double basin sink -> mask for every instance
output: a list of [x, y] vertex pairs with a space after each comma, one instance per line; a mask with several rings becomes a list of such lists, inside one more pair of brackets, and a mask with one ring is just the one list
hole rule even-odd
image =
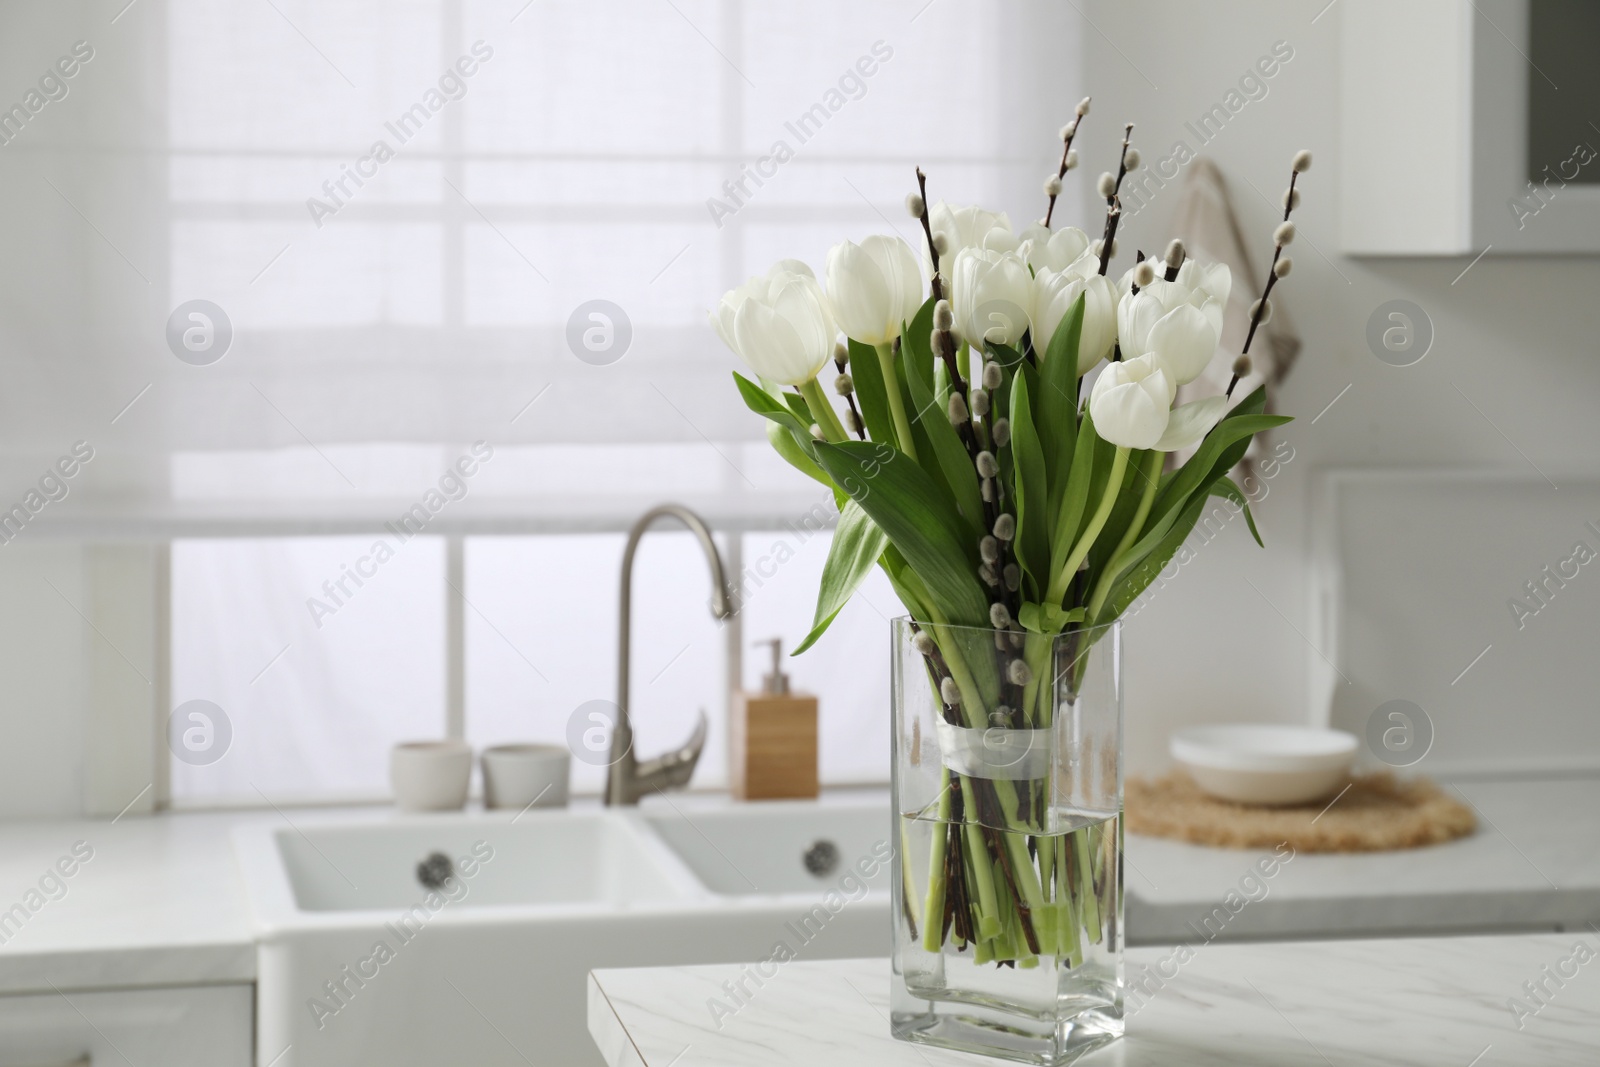
[[[305, 819], [239, 827], [234, 840], [258, 937], [257, 1062], [278, 1067], [378, 1064], [599, 1064], [585, 1022], [585, 974], [592, 968], [888, 955], [889, 886], [894, 864], [888, 803], [881, 795], [839, 801], [709, 805], [697, 798], [662, 796], [639, 808], [458, 814], [331, 822]], [[722, 1009], [760, 992], [755, 978]]]

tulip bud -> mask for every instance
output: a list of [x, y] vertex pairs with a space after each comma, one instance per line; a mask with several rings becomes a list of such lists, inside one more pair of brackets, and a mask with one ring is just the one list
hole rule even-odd
[[991, 452], [985, 450], [978, 453], [975, 460], [976, 469], [983, 478], [995, 478], [999, 471], [997, 461]]
[[992, 530], [995, 537], [1002, 541], [1010, 541], [1014, 538], [1016, 529], [1014, 516], [1007, 513], [997, 517]]
[[951, 330], [953, 324], [953, 312], [948, 299], [940, 299], [935, 305], [933, 321], [935, 329], [943, 331]]
[[1091, 98], [1086, 96], [1079, 103], [1076, 107], [1075, 112], [1078, 117], [1084, 116], [1089, 113]]
[[1309, 170], [1312, 162], [1312, 153], [1308, 150], [1299, 150], [1293, 158], [1292, 168], [1295, 173], [1304, 173]]
[[999, 388], [1003, 380], [1003, 373], [999, 363], [991, 360], [985, 363], [981, 380], [985, 388], [991, 390]]
[[945, 255], [948, 251], [948, 238], [942, 233], [935, 233], [933, 237], [933, 242], [934, 250], [941, 256]]
[[991, 430], [994, 442], [997, 447], [1005, 447], [1011, 441], [1011, 427], [1008, 419], [1000, 418], [995, 421]]
[[1062, 126], [1059, 131], [1059, 138], [1064, 142], [1069, 140], [1076, 134], [1077, 123], [1074, 119]]
[[959, 706], [961, 702], [961, 695], [958, 687], [952, 678], [946, 677], [940, 681], [940, 694], [944, 703], [950, 706]]
[[1062, 188], [1062, 182], [1060, 177], [1054, 174], [1050, 174], [1044, 182], [1043, 188], [1046, 195], [1052, 197], [1060, 196]]
[[1186, 256], [1186, 248], [1181, 240], [1175, 238], [1168, 244], [1164, 257], [1164, 262], [1169, 269], [1175, 269], [1181, 266]]
[[1006, 629], [1010, 626], [1011, 618], [1009, 611], [1003, 603], [996, 603], [991, 605], [990, 612], [990, 619], [993, 626], [997, 629]]
[[1299, 206], [1301, 197], [1299, 189], [1287, 189], [1280, 200], [1286, 210], [1292, 210]]
[[840, 373], [835, 380], [835, 389], [838, 394], [842, 396], [849, 397], [854, 393], [852, 377], [847, 373]]
[[1116, 193], [1117, 184], [1115, 176], [1108, 172], [1103, 172], [1097, 182], [1097, 192], [1104, 199], [1111, 199]]
[[1138, 168], [1142, 158], [1137, 148], [1130, 147], [1124, 152], [1123, 159], [1125, 168], [1130, 171]]
[[969, 420], [969, 415], [966, 403], [959, 392], [953, 392], [950, 397], [948, 405], [948, 418], [953, 426], [961, 426]]
[[1243, 354], [1235, 359], [1232, 366], [1232, 373], [1235, 377], [1242, 378], [1247, 377], [1251, 372], [1253, 368], [1253, 364], [1250, 358], [1247, 354]]
[[1250, 306], [1250, 314], [1253, 320], [1259, 314], [1259, 323], [1264, 325], [1270, 322], [1273, 310], [1270, 300], [1259, 299]]
[[833, 247], [828, 253], [826, 270], [827, 302], [838, 330], [861, 344], [882, 345], [899, 338], [903, 323], [914, 318], [923, 301], [921, 271], [914, 250], [901, 238], [872, 234], [858, 244], [847, 240]]
[[1286, 246], [1292, 243], [1296, 234], [1295, 224], [1291, 221], [1284, 221], [1275, 228], [1273, 235], [1274, 241], [1277, 246]]
[[1155, 271], [1149, 259], [1137, 263], [1133, 273], [1133, 283], [1140, 288], [1144, 288], [1150, 285], [1155, 279]]
[[980, 418], [986, 416], [990, 409], [990, 395], [985, 389], [971, 390], [970, 404], [973, 414]]
[[993, 564], [999, 560], [1000, 550], [999, 541], [993, 536], [986, 536], [980, 540], [980, 556], [984, 563]]
[[925, 631], [918, 631], [912, 639], [912, 643], [918, 652], [926, 656], [931, 656], [935, 654], [937, 647], [933, 639]]
[[1075, 169], [1078, 164], [1078, 154], [1076, 149], [1071, 149], [1067, 151], [1065, 161], [1065, 168], [1069, 171]]
[[912, 218], [921, 219], [925, 211], [926, 206], [923, 197], [915, 192], [907, 194], [905, 202], [908, 213]]
[[1273, 272], [1275, 276], [1281, 279], [1289, 275], [1293, 266], [1292, 258], [1288, 256], [1280, 256], [1273, 268]]
[[1012, 684], [1025, 686], [1032, 680], [1032, 671], [1023, 659], [1018, 658], [1011, 661], [1007, 669], [1007, 675]]
[[1015, 591], [1019, 589], [1021, 576], [1020, 567], [1015, 563], [1011, 563], [1006, 565], [1003, 571], [1003, 580], [1007, 589], [1011, 591]]

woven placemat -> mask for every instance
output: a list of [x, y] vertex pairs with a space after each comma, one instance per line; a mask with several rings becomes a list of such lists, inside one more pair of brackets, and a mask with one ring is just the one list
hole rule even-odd
[[1298, 852], [1361, 852], [1411, 848], [1440, 843], [1471, 834], [1477, 827], [1473, 811], [1426, 779], [1397, 780], [1387, 772], [1354, 776], [1342, 795], [1301, 806], [1279, 807], [1250, 806], [1217, 799], [1203, 792], [1187, 774], [1177, 771], [1155, 780], [1129, 778], [1125, 791], [1125, 825], [1129, 832], [1177, 839], [1199, 844], [1237, 848], [1273, 847], [1286, 842]]

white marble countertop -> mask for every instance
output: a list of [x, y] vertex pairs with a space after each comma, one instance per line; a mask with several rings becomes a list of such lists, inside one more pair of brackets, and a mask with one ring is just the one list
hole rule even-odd
[[220, 982], [254, 980], [257, 951], [228, 833], [241, 813], [213, 813], [87, 821], [0, 823], [0, 987], [1, 993]]
[[[1252, 851], [1213, 849], [1129, 835], [1127, 859], [1128, 927], [1136, 944], [1164, 944], [1215, 940], [1478, 928], [1581, 930], [1600, 913], [1600, 778], [1459, 782], [1460, 793], [1478, 808], [1484, 825], [1471, 839], [1413, 852], [1349, 856], [1298, 856], [1265, 882], [1265, 891], [1219, 924], [1214, 914], [1261, 857]], [[0, 994], [125, 986], [253, 981], [257, 944], [229, 835], [232, 827], [245, 820], [282, 821], [275, 812], [248, 811], [127, 816], [114, 822], [85, 820], [0, 823]], [[94, 855], [57, 885], [40, 883], [80, 840]], [[688, 809], [728, 804], [725, 794], [687, 794], [673, 802]], [[386, 818], [391, 808], [371, 806], [330, 810], [354, 819]], [[862, 789], [838, 793], [838, 797], [859, 798]]]
[[[1131, 944], [1152, 945], [1185, 941], [1369, 935], [1424, 932], [1443, 933], [1580, 930], [1600, 916], [1600, 776], [1505, 779], [1461, 779], [1445, 786], [1478, 811], [1479, 831], [1467, 838], [1428, 848], [1383, 853], [1298, 855], [1259, 887], [1243, 883], [1258, 861], [1273, 851], [1223, 849], [1128, 834], [1125, 873], [1127, 924]], [[1238, 895], [1225, 923], [1215, 916], [1230, 892]]]
[[[1593, 1065], [1600, 1053], [1600, 933], [1563, 935], [1313, 942], [1203, 946], [1174, 970], [1167, 949], [1134, 949], [1128, 953], [1130, 979], [1162, 966], [1174, 977], [1147, 985], [1148, 995], [1130, 996], [1127, 1037], [1076, 1062], [1086, 1067], [1183, 1064], [1187, 1067], [1343, 1067], [1356, 1064], [1435, 1065], [1446, 1067]], [[889, 965], [883, 959], [788, 963], [718, 1028], [707, 1006], [742, 969], [736, 965], [596, 971], [589, 976], [589, 1030], [609, 1067], [877, 1067], [997, 1064], [1005, 1062], [895, 1041], [888, 1032]], [[1581, 940], [1591, 954], [1537, 1012], [1518, 1019], [1507, 1003], [1546, 968], [1559, 968]]]

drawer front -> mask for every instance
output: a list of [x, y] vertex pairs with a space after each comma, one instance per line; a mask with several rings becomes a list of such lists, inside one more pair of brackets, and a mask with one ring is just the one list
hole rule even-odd
[[0, 1067], [114, 1067], [129, 1063], [144, 1067], [250, 1067], [253, 1038], [253, 986], [246, 984], [16, 995], [0, 996]]

